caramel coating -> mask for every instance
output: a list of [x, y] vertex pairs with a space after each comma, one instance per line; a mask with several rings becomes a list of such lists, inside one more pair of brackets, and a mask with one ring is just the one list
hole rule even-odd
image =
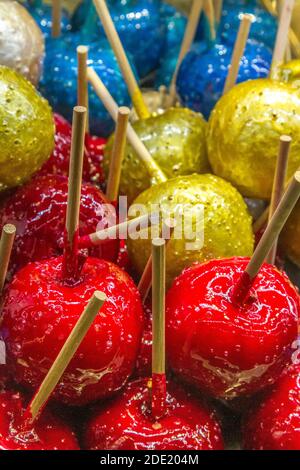
[[236, 86], [228, 93], [222, 97], [216, 106], [209, 120], [207, 143], [209, 160], [215, 174], [231, 182], [244, 196], [259, 199], [269, 199], [271, 195], [273, 180], [278, 152], [280, 135], [290, 135], [293, 140], [289, 159], [288, 178], [296, 171], [300, 164], [300, 92], [288, 84], [265, 79], [261, 79], [245, 82]]
[[0, 87], [1, 91], [0, 96], [0, 191], [20, 185], [27, 180], [38, 170], [50, 155], [54, 146], [54, 123], [51, 109], [47, 101], [38, 94], [33, 85], [22, 76], [13, 70], [6, 67], [0, 66]]
[[[160, 204], [164, 215], [174, 217], [177, 204], [190, 204], [190, 209], [184, 209], [184, 227], [188, 226], [189, 221], [194, 231], [196, 227], [196, 211], [199, 204], [204, 206], [204, 242], [202, 247], [191, 249], [186, 245], [202, 239], [195, 234], [189, 241], [185, 238], [175, 239], [174, 234], [168, 244], [167, 251], [167, 285], [186, 267], [197, 261], [202, 262], [210, 259], [237, 256], [251, 256], [253, 249], [253, 235], [251, 225], [252, 220], [247, 210], [244, 200], [235, 188], [230, 184], [218, 177], [209, 174], [195, 175], [177, 177], [150, 188], [141, 194], [133, 203], [138, 204], [144, 204], [149, 211], [152, 204]], [[129, 256], [138, 273], [142, 273], [151, 251], [151, 240], [149, 235], [147, 240], [141, 238], [134, 240], [129, 237], [128, 244]]]
[[[133, 126], [139, 137], [144, 143], [155, 160], [169, 179], [181, 175], [187, 175], [195, 172], [202, 173], [209, 171], [209, 166], [207, 158], [205, 135], [207, 124], [201, 114], [192, 111], [184, 108], [170, 108], [163, 114], [135, 122]], [[151, 178], [143, 164], [130, 145], [127, 145], [123, 162], [122, 169], [120, 187], [120, 192], [128, 197], [130, 203], [143, 191], [151, 186]], [[105, 150], [104, 165], [106, 174], [108, 173], [109, 161], [113, 144], [113, 136], [108, 142]]]
[[41, 31], [32, 17], [24, 7], [15, 1], [10, 1], [0, 0], [0, 64], [14, 69], [23, 75], [35, 85], [37, 85], [40, 77], [44, 52], [44, 40]]

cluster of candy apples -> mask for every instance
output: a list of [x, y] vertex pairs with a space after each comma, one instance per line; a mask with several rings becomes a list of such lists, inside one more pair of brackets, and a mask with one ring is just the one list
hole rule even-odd
[[[299, 248], [296, 240], [299, 218], [299, 174], [293, 177], [300, 164], [300, 104], [297, 86], [297, 63], [281, 64], [276, 52], [271, 52], [277, 29], [276, 19], [255, 2], [225, 2], [220, 18], [213, 24], [205, 1], [206, 18], [197, 26], [200, 2], [194, 2], [188, 21], [184, 14], [160, 1], [107, 2], [116, 27], [111, 26], [105, 1], [83, 1], [71, 18], [39, 2], [31, 2], [28, 10], [42, 27], [44, 39], [30, 16], [22, 6], [13, 2], [14, 16], [5, 1], [0, 1], [0, 11], [10, 33], [2, 37], [11, 54], [0, 56], [1, 169], [0, 174], [1, 205], [0, 280], [8, 280], [1, 294], [0, 333], [7, 350], [7, 364], [0, 367], [0, 449], [150, 449], [215, 450], [224, 448], [221, 420], [215, 408], [216, 399], [232, 409], [244, 400], [251, 404], [250, 417], [244, 416], [244, 448], [249, 449], [299, 449], [299, 370], [296, 352], [300, 305], [298, 292], [283, 271], [263, 262], [285, 224], [281, 242], [283, 253], [300, 264]], [[164, 346], [157, 334], [157, 313], [164, 314], [164, 296], [157, 288], [157, 261], [148, 228], [140, 224], [139, 236], [127, 239], [129, 264], [124, 257], [124, 240], [99, 237], [109, 232], [112, 218], [120, 231], [117, 194], [125, 195], [133, 206], [146, 208], [147, 219], [154, 206], [159, 208], [158, 238], [163, 234], [165, 220], [177, 221], [178, 206], [185, 206], [180, 223], [190, 229], [179, 236], [176, 222], [165, 249], [166, 273], [158, 279], [160, 285], [170, 287], [166, 297], [166, 354], [170, 375], [157, 366], [157, 357], [164, 357]], [[292, 139], [286, 174], [292, 181], [269, 223], [252, 257], [254, 245], [253, 225], [244, 197], [268, 201], [274, 194], [274, 177], [279, 140], [284, 133]], [[158, 67], [157, 83], [170, 87], [170, 96], [159, 92], [159, 111], [151, 116], [132, 66], [142, 78]], [[250, 38], [238, 58], [238, 73], [233, 77], [235, 55], [243, 32], [235, 40], [241, 12], [251, 14]], [[61, 406], [79, 407], [87, 425], [79, 440], [68, 419], [56, 417]], [[80, 81], [75, 46], [89, 43], [89, 55], [84, 82]], [[13, 37], [16, 14], [30, 25], [31, 40]], [[129, 124], [119, 106], [129, 103], [129, 94], [140, 119]], [[179, 60], [190, 32], [197, 39], [191, 51]], [[175, 82], [182, 106], [173, 107], [172, 88]], [[77, 90], [89, 108], [75, 107]], [[38, 47], [26, 55], [24, 46], [32, 40]], [[14, 242], [8, 249], [7, 236], [13, 233], [16, 226]], [[261, 402], [253, 414], [252, 404], [261, 394]], [[40, 80], [44, 40], [46, 45], [43, 72]], [[148, 299], [153, 267], [152, 304]], [[13, 56], [11, 44], [18, 45], [18, 57]], [[55, 112], [35, 88], [39, 81], [39, 90], [49, 101]], [[71, 341], [81, 333], [80, 347]], [[89, 325], [86, 310], [95, 312]], [[116, 120], [116, 132], [106, 142]], [[165, 57], [171, 47], [175, 57]], [[47, 395], [44, 384], [53, 384]], [[97, 136], [87, 133], [87, 125]]]

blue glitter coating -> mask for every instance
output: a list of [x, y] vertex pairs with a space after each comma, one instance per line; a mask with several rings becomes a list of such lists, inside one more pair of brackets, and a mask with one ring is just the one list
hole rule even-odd
[[[33, 17], [39, 26], [45, 38], [51, 37], [52, 23], [52, 10], [51, 6], [44, 4], [39, 5], [33, 5], [28, 7], [28, 11]], [[62, 9], [61, 22], [61, 30], [62, 34], [63, 34], [71, 30], [71, 24], [69, 15], [66, 10]]]
[[223, 43], [234, 44], [239, 26], [241, 13], [249, 13], [255, 15], [255, 21], [252, 23], [249, 37], [263, 43], [273, 49], [275, 42], [277, 30], [277, 20], [269, 13], [265, 10], [259, 7], [249, 5], [245, 7], [236, 7], [224, 8], [223, 11], [219, 30]]
[[[177, 89], [182, 105], [202, 113], [207, 119], [216, 103], [221, 97], [227, 76], [232, 54], [232, 45], [216, 44], [209, 48], [203, 43], [195, 43], [192, 49], [187, 55], [183, 61], [179, 70], [177, 81]], [[265, 45], [249, 38], [241, 64], [237, 82], [241, 82], [252, 79], [262, 78], [268, 76], [272, 59], [272, 53]]]
[[[48, 100], [55, 111], [61, 114], [71, 122], [73, 109], [76, 104], [77, 96], [77, 56], [76, 49], [77, 45], [82, 44], [82, 38], [80, 34], [70, 33], [64, 36], [63, 40], [48, 38], [46, 41], [46, 54], [44, 64], [44, 70], [39, 87], [41, 93]], [[109, 90], [119, 106], [130, 106], [130, 99], [121, 73], [113, 52], [106, 41], [104, 40], [97, 44], [94, 43], [89, 46], [89, 55], [88, 65], [93, 67]], [[91, 133], [97, 135], [105, 137], [109, 135], [114, 129], [114, 123], [90, 85], [89, 87], [89, 111], [90, 129]]]
[[[158, 67], [163, 47], [165, 32], [165, 25], [160, 16], [160, 0], [109, 0], [107, 3], [114, 23], [126, 52], [132, 55], [137, 70], [140, 77], [144, 77]], [[75, 11], [72, 21], [73, 28], [76, 29], [82, 25], [86, 32], [88, 39], [92, 41], [105, 36], [103, 29], [91, 0], [84, 0], [83, 4], [79, 6], [79, 10]], [[86, 19], [83, 21], [82, 15]]]
[[166, 31], [162, 54], [159, 68], [156, 75], [155, 86], [157, 88], [161, 85], [169, 86], [175, 69], [178, 56], [187, 23], [187, 18], [180, 12], [170, 5], [162, 3], [161, 8], [161, 18], [166, 26]]

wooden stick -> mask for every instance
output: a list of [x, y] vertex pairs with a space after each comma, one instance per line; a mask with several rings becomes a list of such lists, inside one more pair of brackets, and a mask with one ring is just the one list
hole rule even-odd
[[0, 294], [2, 293], [6, 278], [9, 263], [12, 249], [15, 237], [16, 231], [16, 227], [11, 224], [7, 224], [3, 226], [0, 244]]
[[[153, 158], [132, 127], [130, 123], [128, 123], [127, 130], [127, 138], [137, 154], [147, 169], [149, 174], [152, 178], [153, 184], [164, 182], [168, 179], [166, 177]], [[88, 68], [88, 79], [100, 99], [114, 121], [117, 122], [118, 110], [118, 106], [98, 75], [92, 68]]]
[[[285, 135], [280, 137], [280, 141], [279, 152], [277, 160], [276, 169], [274, 179], [271, 201], [270, 205], [269, 218], [269, 222], [271, 221], [276, 209], [279, 204], [284, 192], [285, 181], [287, 169], [289, 153], [290, 149], [291, 141], [291, 137]], [[275, 264], [277, 249], [278, 239], [276, 239], [266, 259], [266, 263]]]
[[153, 265], [152, 274], [152, 314], [153, 318], [152, 323], [152, 413], [153, 417], [158, 418], [164, 414], [166, 399], [165, 359], [165, 284], [166, 280], [165, 275], [166, 260], [165, 247], [165, 240], [161, 239], [154, 239], [152, 242], [152, 260]]
[[77, 250], [79, 223], [80, 202], [81, 192], [82, 175], [85, 133], [86, 115], [86, 108], [79, 106], [75, 106], [73, 112], [72, 135], [70, 163], [69, 170], [68, 197], [66, 219], [66, 225], [65, 229], [66, 233], [64, 250], [63, 271], [63, 276], [65, 279], [77, 277], [78, 259]]
[[108, 179], [106, 195], [109, 201], [116, 201], [119, 193], [119, 188], [121, 173], [122, 163], [125, 152], [126, 144], [126, 137], [128, 121], [130, 113], [130, 109], [126, 107], [119, 107], [118, 112], [117, 121], [115, 134], [114, 143], [111, 156]]
[[214, 4], [213, 0], [205, 0], [203, 8], [206, 15], [209, 23], [210, 33], [210, 39], [211, 41], [215, 41], [216, 37], [216, 21]]
[[239, 282], [234, 290], [232, 299], [235, 304], [242, 304], [246, 298], [255, 278], [272, 247], [275, 241], [278, 237], [287, 220], [299, 198], [300, 194], [300, 170], [294, 174], [294, 175], [290, 184], [279, 204], [262, 237], [259, 242], [249, 263]]
[[[147, 300], [152, 284], [152, 253], [149, 257], [141, 277], [138, 285], [138, 289], [140, 293], [143, 304]], [[173, 230], [175, 226], [170, 219], [163, 221], [164, 226], [168, 229], [170, 234], [169, 238], [164, 238], [164, 228], [162, 227], [161, 237], [165, 240], [166, 244], [166, 252], [170, 240], [172, 236]]]
[[106, 299], [106, 295], [100, 291], [96, 291], [91, 298], [87, 305], [87, 306], [79, 318], [68, 338], [39, 388], [36, 394], [27, 409], [27, 415], [31, 422], [37, 418], [48, 400], [80, 345], [98, 313], [102, 307]]
[[[294, 30], [290, 27], [289, 29], [289, 33], [288, 34], [290, 43], [295, 57], [299, 57], [300, 55], [300, 43], [298, 38], [297, 35]], [[275, 9], [271, 0], [261, 0], [261, 2], [266, 9], [269, 13], [276, 17], [278, 16], [277, 14], [276, 7]]]
[[52, 0], [52, 38], [56, 38], [60, 37], [61, 33], [61, 0]]
[[[142, 225], [148, 221], [151, 216], [152, 223], [156, 223], [155, 221], [158, 214], [152, 213], [148, 213], [141, 216], [122, 222], [121, 223], [107, 228], [93, 233], [82, 237], [79, 240], [79, 248], [87, 248], [91, 247], [95, 245], [100, 245], [104, 243], [111, 238], [118, 238], [119, 234], [124, 234], [131, 230], [131, 229], [137, 225]], [[160, 222], [157, 220], [157, 224]]]
[[286, 52], [288, 44], [288, 34], [291, 22], [292, 14], [293, 9], [295, 0], [285, 0], [282, 9], [279, 23], [275, 45], [273, 53], [271, 68], [271, 77], [276, 79], [278, 68], [284, 61], [285, 52]]
[[145, 103], [144, 99], [130, 65], [124, 49], [111, 17], [105, 0], [93, 0], [96, 9], [99, 17], [104, 29], [109, 42], [114, 52], [118, 62], [125, 81], [127, 85], [133, 104], [140, 119], [144, 119], [149, 117], [150, 113]]
[[85, 107], [87, 111], [86, 114], [86, 132], [89, 133], [89, 119], [88, 104], [89, 106], [88, 99], [88, 87], [87, 72], [88, 50], [87, 46], [81, 45], [77, 47], [77, 64], [78, 68], [77, 83], [77, 105]]
[[221, 20], [223, 8], [223, 0], [214, 0], [214, 6], [216, 21], [216, 22], [218, 26]]
[[233, 88], [236, 83], [240, 67], [240, 62], [243, 56], [249, 35], [251, 25], [253, 21], [253, 15], [249, 14], [242, 14], [241, 17], [241, 21], [234, 48], [233, 53], [231, 58], [231, 62], [224, 88], [223, 95]]
[[171, 102], [175, 102], [176, 96], [176, 82], [179, 69], [182, 62], [185, 56], [189, 50], [194, 40], [197, 28], [203, 7], [203, 0], [193, 0], [193, 2], [185, 32], [174, 72], [172, 78], [169, 90], [169, 94], [171, 98]]

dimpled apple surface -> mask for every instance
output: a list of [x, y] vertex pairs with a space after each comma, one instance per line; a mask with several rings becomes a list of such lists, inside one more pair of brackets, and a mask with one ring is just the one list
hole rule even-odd
[[292, 142], [288, 168], [288, 177], [291, 177], [300, 165], [300, 92], [288, 84], [266, 79], [245, 82], [234, 87], [219, 100], [210, 117], [208, 129], [207, 142], [209, 160], [214, 173], [226, 179], [239, 189], [243, 196], [260, 199], [270, 199], [278, 151], [280, 136], [287, 135], [292, 138]]
[[[253, 235], [251, 225], [251, 219], [243, 199], [236, 189], [230, 184], [218, 177], [207, 174], [205, 175], [193, 175], [174, 178], [164, 183], [151, 187], [140, 195], [133, 203], [142, 205], [149, 210], [161, 206], [163, 214], [167, 217], [171, 216], [177, 218], [175, 214], [182, 209], [183, 213], [182, 223], [178, 224], [178, 230], [175, 229], [167, 248], [167, 285], [186, 267], [197, 261], [204, 261], [215, 258], [238, 256], [251, 256], [253, 249]], [[143, 229], [140, 237], [136, 239], [128, 238], [128, 244], [129, 256], [137, 272], [141, 275], [151, 252], [151, 245], [150, 234], [145, 234]], [[141, 237], [147, 235], [147, 239]]]
[[50, 106], [46, 100], [41, 97], [30, 82], [16, 72], [6, 67], [0, 66], [0, 87], [1, 91], [0, 96], [0, 191], [16, 186], [20, 185], [30, 178], [30, 176], [38, 170], [51, 154], [54, 146], [54, 123]]
[[[207, 158], [206, 149], [205, 135], [207, 124], [201, 114], [192, 111], [184, 108], [171, 108], [163, 114], [135, 122], [133, 126], [139, 137], [145, 145], [156, 162], [160, 167], [168, 178], [195, 173], [203, 173], [209, 171], [209, 166]], [[130, 145], [128, 145], [124, 157], [122, 168], [120, 187], [120, 192], [128, 197], [130, 202], [146, 189], [151, 186], [151, 178], [148, 173], [146, 168]], [[113, 137], [111, 137], [105, 150], [104, 159], [105, 171], [108, 172], [109, 163], [113, 144]]]

